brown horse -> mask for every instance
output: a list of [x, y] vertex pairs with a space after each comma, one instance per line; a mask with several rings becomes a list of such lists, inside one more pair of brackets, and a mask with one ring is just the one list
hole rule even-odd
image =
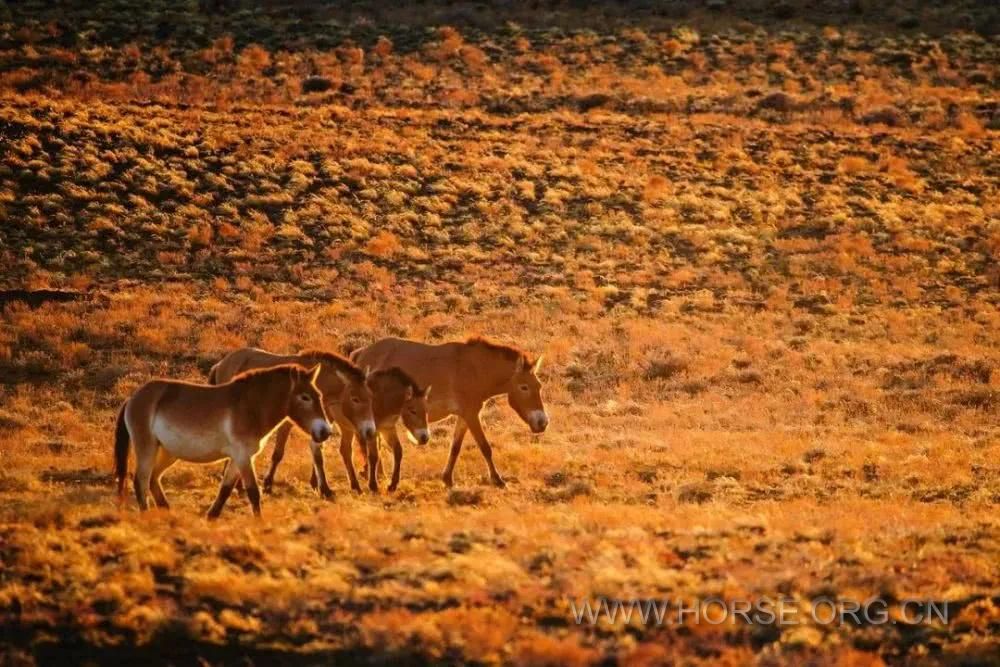
[[[396, 423], [401, 418], [410, 438], [420, 445], [425, 445], [430, 439], [427, 420], [427, 397], [430, 391], [430, 385], [422, 390], [407, 374], [397, 367], [370, 372], [369, 383], [373, 393], [373, 413], [379, 433], [392, 448], [394, 460], [392, 479], [388, 487], [389, 492], [395, 491], [398, 486], [401, 468], [402, 446], [396, 430]], [[367, 462], [369, 455], [357, 435], [349, 429], [341, 428], [341, 450], [350, 451], [352, 437]], [[374, 492], [378, 491], [377, 471], [381, 471], [377, 446], [375, 448], [375, 469], [368, 467], [367, 473], [369, 489]], [[272, 464], [268, 474], [272, 477], [284, 454], [285, 441], [279, 439], [272, 456]], [[353, 464], [345, 462], [352, 490], [361, 492]], [[315, 469], [309, 483], [315, 488], [317, 482]]]
[[[326, 399], [326, 408], [341, 431], [341, 451], [353, 488], [358, 486], [350, 456], [351, 437], [357, 432], [370, 450], [376, 448], [377, 427], [373, 412], [373, 396], [368, 374], [346, 358], [332, 352], [318, 351], [305, 351], [298, 354], [280, 355], [256, 348], [243, 348], [229, 354], [212, 367], [209, 376], [209, 383], [224, 382], [241, 372], [288, 363], [307, 365], [321, 363], [322, 369], [316, 383]], [[309, 444], [312, 451], [314, 488], [318, 488], [324, 498], [334, 497], [326, 477], [322, 447], [314, 441]], [[277, 441], [272, 462], [263, 483], [265, 493], [271, 492], [277, 465], [283, 457], [285, 446], [291, 430], [291, 424], [285, 424], [277, 430]], [[349, 433], [345, 454], [344, 433]]]
[[[449, 458], [441, 479], [448, 486], [453, 486], [453, 472], [466, 432], [471, 431], [487, 464], [492, 482], [499, 487], [504, 487], [505, 483], [493, 463], [492, 448], [483, 430], [479, 416], [485, 402], [492, 397], [506, 395], [509, 404], [534, 433], [542, 433], [547, 428], [549, 421], [541, 399], [541, 384], [537, 377], [542, 358], [531, 361], [522, 350], [473, 337], [467, 341], [430, 345], [399, 338], [385, 338], [367, 347], [355, 351], [350, 357], [356, 363], [376, 368], [399, 367], [424, 386], [434, 386], [434, 392], [428, 403], [428, 419], [437, 421], [455, 414], [457, 418]], [[368, 466], [370, 473], [375, 466], [373, 460]]]
[[216, 499], [208, 513], [210, 519], [219, 515], [239, 476], [243, 480], [254, 515], [260, 516], [260, 500], [253, 460], [260, 451], [268, 435], [288, 419], [310, 433], [316, 443], [326, 440], [332, 431], [324, 410], [322, 395], [314, 383], [321, 369], [318, 365], [308, 371], [299, 365], [283, 365], [238, 376], [228, 383], [212, 386], [173, 380], [154, 380], [140, 387], [124, 404], [118, 414], [114, 453], [119, 499], [123, 500], [130, 439], [136, 451], [135, 492], [140, 510], [148, 509], [147, 493], [150, 489], [157, 505], [166, 508], [168, 504], [160, 482], [163, 473], [178, 460], [208, 464], [227, 458], [234, 464], [228, 467]]

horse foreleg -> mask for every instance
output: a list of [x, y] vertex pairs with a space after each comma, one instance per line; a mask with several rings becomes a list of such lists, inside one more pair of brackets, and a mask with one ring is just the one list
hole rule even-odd
[[468, 420], [468, 426], [487, 464], [491, 480], [496, 487], [503, 488], [507, 485], [498, 472], [493, 461], [492, 452], [492, 448], [486, 437], [477, 412], [477, 414]]
[[352, 458], [352, 453], [351, 448], [354, 437], [354, 431], [341, 425], [341, 437], [339, 449], [348, 477], [351, 489], [356, 492], [361, 492], [361, 488], [359, 483], [357, 477]]
[[286, 445], [291, 432], [292, 426], [288, 421], [280, 425], [276, 433], [276, 439], [274, 451], [273, 451], [270, 465], [263, 482], [263, 491], [267, 494], [271, 494], [275, 474], [278, 466], [284, 457]]
[[379, 441], [377, 431], [367, 444], [368, 484], [370, 491], [378, 494], [378, 480], [380, 468], [379, 463]]
[[403, 454], [402, 446], [394, 425], [391, 430], [387, 430], [384, 434], [392, 449], [394, 462], [392, 476], [388, 489], [391, 492], [395, 491], [400, 480], [401, 468], [401, 462]]
[[225, 469], [219, 492], [216, 499], [208, 511], [207, 516], [210, 519], [218, 518], [239, 477], [239, 472], [236, 465], [235, 466], [231, 460]]
[[332, 499], [334, 494], [328, 483], [325, 473], [324, 459], [321, 443], [310, 440], [310, 447], [312, 455], [313, 465], [313, 474], [316, 478], [318, 488], [321, 496], [326, 499]]
[[453, 472], [462, 447], [463, 440], [468, 429], [466, 422], [459, 416], [456, 422], [448, 461], [442, 476], [442, 480], [447, 487], [453, 486]]

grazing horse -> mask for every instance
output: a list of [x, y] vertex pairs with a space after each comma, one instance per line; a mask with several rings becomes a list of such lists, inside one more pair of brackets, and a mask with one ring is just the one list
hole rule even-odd
[[[368, 382], [373, 394], [373, 413], [378, 432], [392, 448], [394, 459], [392, 478], [388, 490], [395, 491], [399, 483], [402, 457], [402, 446], [396, 430], [396, 423], [401, 418], [410, 438], [420, 445], [425, 445], [430, 439], [427, 420], [427, 399], [431, 386], [421, 389], [407, 374], [397, 367], [370, 372]], [[352, 439], [357, 443], [366, 462], [369, 457], [356, 433], [349, 427], [341, 427], [341, 451], [350, 451]], [[268, 474], [272, 477], [284, 454], [285, 441], [279, 439], [273, 452], [271, 467]], [[349, 456], [344, 462], [352, 490], [361, 491], [353, 463]], [[370, 491], [378, 492], [377, 473], [369, 466], [367, 474]], [[309, 482], [314, 488], [317, 484], [315, 469]], [[374, 461], [379, 469], [378, 448], [375, 447]]]
[[[377, 427], [373, 412], [373, 397], [369, 375], [346, 358], [332, 352], [318, 351], [306, 351], [292, 355], [278, 355], [256, 348], [243, 348], [229, 354], [212, 367], [209, 376], [209, 383], [224, 382], [240, 372], [288, 363], [307, 365], [321, 363], [322, 368], [316, 384], [324, 395], [326, 409], [341, 431], [341, 450], [353, 488], [358, 486], [350, 456], [351, 437], [357, 432], [370, 450], [376, 448]], [[323, 498], [333, 498], [333, 493], [326, 478], [322, 447], [314, 441], [310, 443], [313, 463], [313, 488], [318, 488]], [[271, 465], [263, 481], [264, 493], [271, 493], [277, 465], [282, 459], [292, 425], [286, 423], [277, 430], [276, 445]], [[348, 434], [345, 454], [344, 433]]]
[[[491, 446], [480, 423], [480, 413], [485, 402], [495, 396], [506, 395], [509, 404], [535, 434], [544, 432], [549, 422], [541, 397], [541, 384], [537, 377], [542, 358], [531, 361], [523, 351], [479, 338], [433, 345], [397, 338], [386, 338], [351, 354], [353, 362], [375, 368], [400, 367], [423, 386], [434, 386], [433, 396], [428, 400], [428, 417], [430, 421], [438, 421], [452, 415], [457, 417], [449, 458], [441, 479], [448, 486], [453, 486], [453, 472], [466, 432], [471, 431], [487, 464], [492, 482], [500, 488], [506, 484], [494, 465]], [[369, 464], [369, 472], [375, 466]]]
[[321, 366], [308, 370], [298, 365], [281, 365], [269, 369], [241, 374], [228, 383], [215, 386], [172, 380], [154, 380], [140, 387], [124, 404], [118, 414], [114, 453], [119, 500], [123, 499], [127, 471], [130, 439], [136, 451], [135, 492], [140, 510], [148, 509], [147, 492], [151, 490], [155, 503], [164, 509], [169, 506], [160, 483], [162, 474], [178, 460], [200, 463], [213, 463], [227, 458], [232, 462], [223, 478], [218, 496], [208, 512], [209, 519], [218, 517], [237, 480], [242, 477], [254, 515], [260, 517], [260, 498], [253, 461], [270, 433], [289, 419], [311, 435], [315, 442], [325, 441], [333, 433], [324, 411], [322, 395], [315, 384]]

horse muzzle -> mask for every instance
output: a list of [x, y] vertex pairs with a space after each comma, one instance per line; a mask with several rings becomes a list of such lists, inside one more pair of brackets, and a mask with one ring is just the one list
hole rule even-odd
[[546, 413], [540, 410], [536, 410], [529, 414], [528, 423], [533, 434], [542, 434], [547, 428], [549, 424], [549, 419]]
[[413, 433], [414, 437], [418, 445], [426, 445], [430, 439], [430, 435], [428, 429], [419, 429]]
[[360, 436], [364, 441], [370, 441], [375, 437], [377, 430], [373, 421], [372, 420], [368, 420], [358, 425], [357, 429]]
[[332, 429], [328, 423], [322, 420], [315, 420], [311, 426], [310, 433], [313, 440], [318, 443], [322, 443], [330, 437], [332, 433]]

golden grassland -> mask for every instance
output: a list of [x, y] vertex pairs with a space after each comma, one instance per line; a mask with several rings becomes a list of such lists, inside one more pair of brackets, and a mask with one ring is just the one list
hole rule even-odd
[[[325, 15], [297, 23], [283, 5], [213, 17], [155, 2], [126, 20], [114, 2], [73, 3], [60, 20], [38, 2], [0, 12], [0, 287], [74, 289], [82, 298], [37, 306], [6, 304], [0, 325], [0, 664], [45, 663], [72, 655], [104, 660], [378, 661], [552, 664], [992, 663], [1000, 657], [1000, 196], [997, 40], [974, 29], [982, 17], [958, 2], [954, 16], [888, 2], [883, 29], [792, 6], [793, 20], [694, 13], [683, 16], [543, 12], [522, 26], [499, 22], [487, 7], [455, 16], [432, 4], [421, 22], [401, 8], [380, 17]], [[217, 489], [219, 471], [179, 463], [164, 480], [170, 512], [116, 508], [110, 474], [113, 418], [122, 400], [151, 376], [203, 378], [211, 364], [234, 347], [351, 349], [389, 334], [441, 341], [481, 332], [547, 356], [542, 377], [552, 427], [533, 437], [501, 401], [483, 417], [509, 488], [493, 489], [475, 445], [467, 443], [450, 493], [441, 483], [451, 423], [436, 424], [428, 447], [405, 446], [403, 481], [395, 494], [350, 494], [334, 451], [326, 457], [336, 499], [325, 503], [309, 487], [305, 436], [296, 435], [260, 524], [237, 495], [216, 524], [201, 518]], [[573, 623], [569, 601], [587, 598], [792, 598], [800, 607], [821, 596], [948, 601], [951, 620], [928, 625], [801, 625]], [[895, 26], [910, 16], [948, 28], [933, 36]]]

